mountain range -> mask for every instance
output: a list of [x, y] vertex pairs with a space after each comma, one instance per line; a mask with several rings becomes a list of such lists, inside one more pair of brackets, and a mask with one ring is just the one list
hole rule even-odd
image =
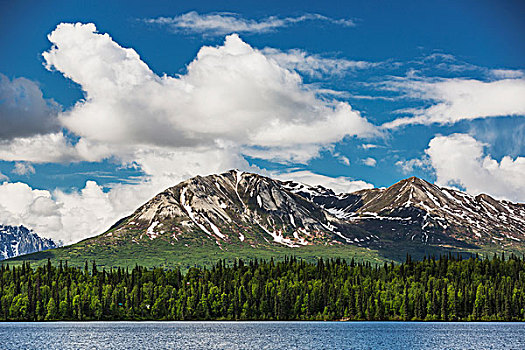
[[455, 189], [440, 187], [415, 177], [403, 180], [387, 188], [366, 189], [351, 193], [338, 194], [321, 186], [312, 186], [292, 181], [281, 181], [256, 174], [232, 170], [222, 174], [195, 177], [165, 190], [140, 207], [131, 215], [120, 220], [105, 233], [70, 246], [34, 254], [23, 258], [37, 261], [48, 258], [68, 260], [78, 264], [95, 259], [105, 265], [134, 265], [137, 261], [144, 265], [158, 266], [187, 265], [211, 263], [219, 258], [265, 258], [292, 255], [309, 259], [320, 257], [350, 257], [372, 261], [401, 260], [409, 253], [415, 256], [448, 253], [473, 254], [503, 251], [522, 252], [525, 247], [525, 205], [498, 200], [484, 194], [473, 196]]
[[43, 238], [39, 236], [33, 231], [23, 226], [18, 226], [0, 225], [0, 260], [12, 258], [18, 256], [55, 248], [60, 246], [52, 240], [47, 238]]

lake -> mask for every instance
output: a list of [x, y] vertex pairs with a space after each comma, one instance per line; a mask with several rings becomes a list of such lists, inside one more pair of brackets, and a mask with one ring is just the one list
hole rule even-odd
[[525, 323], [422, 323], [400, 322], [90, 322], [86, 323], [74, 322], [55, 322], [51, 323], [0, 323], [0, 348], [5, 349], [76, 349], [256, 349], [433, 349], [525, 349]]

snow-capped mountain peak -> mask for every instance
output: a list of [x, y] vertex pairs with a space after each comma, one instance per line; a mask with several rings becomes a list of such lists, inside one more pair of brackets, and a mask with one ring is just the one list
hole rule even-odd
[[50, 239], [39, 237], [34, 231], [22, 226], [18, 226], [0, 225], [0, 260], [6, 259], [22, 255], [49, 249], [55, 248], [59, 245]]

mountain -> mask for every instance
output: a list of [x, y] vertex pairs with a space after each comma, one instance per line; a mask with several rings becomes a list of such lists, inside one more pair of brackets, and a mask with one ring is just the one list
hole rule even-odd
[[377, 262], [391, 259], [400, 260], [408, 253], [418, 256], [451, 252], [466, 254], [499, 251], [523, 251], [525, 236], [525, 205], [496, 200], [487, 195], [472, 196], [457, 190], [442, 188], [415, 177], [403, 180], [386, 189], [368, 189], [346, 194], [339, 194], [320, 186], [311, 186], [291, 181], [281, 181], [255, 174], [233, 170], [219, 175], [198, 176], [163, 191], [139, 208], [131, 215], [120, 220], [103, 234], [68, 247], [36, 254], [28, 258], [36, 260], [48, 258], [64, 259], [79, 263], [94, 259], [108, 265], [133, 265], [138, 261], [145, 265], [169, 266], [180, 263], [189, 265], [212, 262], [218, 258], [253, 257], [267, 258], [293, 254], [299, 257], [312, 258], [323, 256], [355, 257]]
[[519, 204], [497, 200], [485, 194], [473, 196], [457, 190], [437, 186], [419, 178], [412, 177], [401, 181], [385, 189], [372, 189], [337, 195], [328, 189], [296, 188], [290, 187], [294, 192], [307, 198], [340, 219], [357, 225], [368, 232], [379, 235], [384, 239], [419, 241], [424, 244], [456, 244], [460, 246], [486, 246], [491, 244], [502, 247], [523, 247], [525, 238], [525, 204]]
[[8, 259], [14, 257], [22, 255], [41, 251], [58, 247], [58, 245], [52, 240], [38, 236], [34, 231], [30, 230], [23, 226], [16, 226], [0, 225], [0, 260]]
[[350, 222], [340, 219], [310, 200], [290, 190], [280, 181], [254, 174], [234, 170], [220, 175], [198, 176], [166, 190], [156, 196], [106, 234], [118, 240], [121, 235], [127, 235], [131, 232], [135, 233], [133, 240], [138, 241], [147, 237], [151, 240], [163, 238], [192, 241], [195, 237], [199, 243], [204, 232], [207, 239], [215, 242], [220, 248], [230, 243], [241, 243], [255, 246], [275, 243], [290, 247], [296, 247], [322, 243], [365, 242], [369, 245], [377, 240]]

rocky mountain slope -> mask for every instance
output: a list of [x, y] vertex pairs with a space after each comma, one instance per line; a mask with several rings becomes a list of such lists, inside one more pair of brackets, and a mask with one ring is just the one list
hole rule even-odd
[[163, 191], [139, 208], [130, 216], [120, 220], [105, 233], [61, 250], [53, 250], [34, 257], [56, 257], [86, 259], [100, 258], [103, 250], [106, 257], [120, 256], [128, 263], [145, 258], [166, 263], [185, 253], [189, 262], [203, 257], [223, 256], [224, 252], [230, 252], [229, 257], [239, 256], [249, 251], [252, 257], [260, 256], [264, 250], [266, 257], [278, 251], [285, 254], [300, 255], [307, 251], [314, 256], [322, 256], [334, 251], [338, 254], [370, 255], [374, 259], [401, 259], [407, 252], [414, 255], [464, 252], [525, 251], [525, 205], [496, 200], [487, 195], [472, 196], [457, 190], [442, 188], [415, 177], [403, 180], [387, 188], [363, 190], [352, 193], [338, 194], [320, 186], [311, 186], [291, 181], [281, 181], [255, 174], [233, 170], [219, 175], [198, 176]]
[[106, 236], [118, 238], [133, 233], [133, 241], [138, 242], [146, 238], [152, 240], [158, 239], [187, 240], [196, 237], [199, 242], [203, 237], [214, 242], [221, 248], [230, 243], [240, 243], [255, 246], [262, 244], [279, 244], [290, 247], [298, 247], [312, 244], [327, 243], [362, 243], [371, 244], [378, 240], [349, 221], [340, 219], [307, 198], [288, 190], [282, 182], [258, 175], [234, 170], [223, 174], [203, 177], [198, 176], [160, 193], [130, 216], [117, 224]]
[[370, 189], [347, 194], [336, 194], [330, 190], [319, 186], [315, 187], [289, 181], [283, 182], [258, 175], [234, 170], [220, 175], [193, 178], [167, 190], [156, 196], [106, 235], [118, 236], [122, 233], [136, 232], [135, 241], [146, 238], [153, 240], [161, 237], [177, 240], [184, 239], [196, 233], [203, 234], [219, 246], [234, 242], [242, 242], [253, 246], [266, 243], [275, 243], [293, 247], [315, 244], [350, 244], [375, 248], [380, 248], [396, 242], [411, 241], [433, 245], [448, 245], [460, 247], [472, 247], [489, 244], [508, 246], [521, 245], [525, 238], [525, 205], [496, 200], [487, 195], [472, 196], [457, 190], [442, 188], [414, 177], [399, 182], [386, 189]]
[[397, 240], [406, 240], [419, 241], [424, 244], [437, 244], [449, 241], [463, 242], [477, 246], [491, 244], [502, 246], [522, 246], [525, 241], [525, 204], [519, 204], [497, 200], [485, 194], [473, 196], [457, 190], [439, 187], [416, 177], [412, 177], [401, 181], [385, 189], [377, 189], [363, 190], [348, 194], [334, 194], [331, 190], [309, 187], [288, 185], [291, 190], [309, 199], [340, 219], [357, 225], [367, 231], [378, 233], [384, 240], [387, 236]]
[[55, 242], [50, 239], [39, 237], [34, 231], [30, 230], [23, 226], [16, 226], [0, 225], [0, 260], [2, 260], [22, 255], [54, 248], [58, 246]]

